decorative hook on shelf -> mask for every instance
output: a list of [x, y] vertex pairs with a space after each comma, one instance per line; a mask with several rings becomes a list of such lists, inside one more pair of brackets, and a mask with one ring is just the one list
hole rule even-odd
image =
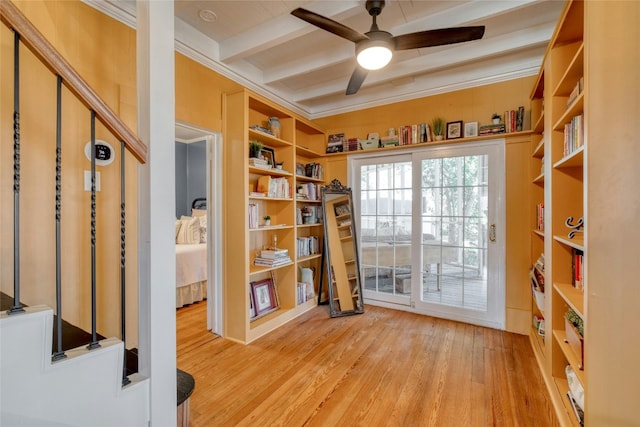
[[583, 233], [584, 231], [582, 229], [584, 225], [584, 219], [583, 217], [579, 218], [576, 224], [572, 224], [572, 223], [575, 219], [571, 216], [570, 216], [566, 219], [565, 224], [568, 228], [573, 229], [569, 232], [568, 237], [569, 239], [573, 239], [575, 237], [576, 233]]

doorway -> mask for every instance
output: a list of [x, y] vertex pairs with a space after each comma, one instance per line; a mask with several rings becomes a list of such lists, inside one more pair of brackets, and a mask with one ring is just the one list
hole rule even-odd
[[204, 148], [206, 152], [205, 194], [206, 202], [206, 241], [207, 247], [206, 266], [207, 276], [206, 291], [207, 317], [206, 321], [207, 329], [218, 335], [222, 335], [223, 328], [222, 297], [222, 198], [221, 190], [222, 182], [222, 137], [220, 133], [181, 122], [177, 122], [175, 128], [175, 138], [176, 142], [194, 143], [192, 142], [204, 141]]
[[396, 156], [361, 155], [349, 160], [349, 174], [354, 192], [355, 209], [358, 216], [358, 233], [365, 302], [486, 326], [503, 329], [505, 320], [504, 249], [504, 140], [496, 140], [479, 143], [417, 148]]

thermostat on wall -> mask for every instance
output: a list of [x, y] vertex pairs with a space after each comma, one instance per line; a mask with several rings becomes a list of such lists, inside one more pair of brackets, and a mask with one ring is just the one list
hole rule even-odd
[[[115, 155], [112, 146], [108, 142], [101, 140], [95, 140], [95, 159], [96, 165], [101, 166], [105, 166], [110, 164], [113, 162]], [[91, 140], [85, 146], [85, 155], [90, 162], [91, 160]]]

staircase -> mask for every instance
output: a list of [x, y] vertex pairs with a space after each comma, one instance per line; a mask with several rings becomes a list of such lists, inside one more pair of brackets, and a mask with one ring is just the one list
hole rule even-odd
[[10, 316], [5, 312], [0, 313], [0, 348], [1, 370], [0, 400], [2, 404], [0, 424], [4, 426], [119, 426], [143, 426], [148, 424], [149, 381], [138, 374], [129, 375], [130, 383], [123, 387], [120, 373], [123, 369], [123, 343], [115, 337], [99, 341], [100, 348], [89, 350], [82, 346], [66, 351], [67, 358], [54, 362], [50, 361], [53, 338], [53, 310], [45, 306], [25, 307], [25, 313]]
[[[12, 271], [13, 281], [12, 303], [7, 305], [3, 298], [0, 316], [0, 426], [106, 426], [148, 426], [150, 422], [150, 380], [137, 373], [137, 357], [131, 359], [133, 369], [127, 369], [129, 354], [125, 349], [126, 314], [125, 191], [125, 150], [142, 164], [146, 161], [146, 147], [141, 141], [9, 0], [0, 0], [0, 22], [13, 31], [14, 47], [13, 96], [13, 184], [3, 180], [2, 185], [13, 187], [13, 257], [2, 257], [2, 270]], [[55, 190], [39, 201], [41, 206], [55, 202], [55, 225], [37, 224], [39, 235], [55, 234], [55, 267], [51, 273], [38, 264], [38, 255], [21, 247], [20, 223], [20, 199], [33, 196], [20, 184], [25, 174], [20, 167], [27, 159], [21, 149], [21, 124], [38, 122], [28, 116], [38, 109], [25, 108], [21, 93], [20, 77], [29, 72], [20, 69], [20, 52], [26, 48], [56, 76], [57, 99], [49, 100], [56, 105], [55, 134], [29, 140], [47, 149], [29, 152], [41, 162], [55, 165], [55, 176], [39, 176], [38, 182], [55, 183]], [[84, 242], [91, 242], [85, 253], [90, 253], [90, 303], [68, 292], [66, 301], [75, 311], [90, 313], [90, 333], [71, 326], [53, 313], [63, 313], [63, 286], [75, 282], [64, 276], [61, 259], [68, 255], [62, 252], [62, 180], [75, 172], [62, 167], [63, 138], [65, 134], [65, 144], [90, 139], [91, 185], [90, 206], [80, 206], [81, 213], [91, 217], [91, 227], [79, 233]], [[119, 268], [120, 280], [105, 280], [98, 267], [100, 245], [96, 244], [97, 219], [106, 209], [96, 193], [96, 122], [102, 125], [120, 145], [120, 213], [119, 265], [104, 268]], [[81, 135], [71, 138], [62, 118], [63, 90], [67, 101], [70, 94], [90, 112], [90, 135]], [[109, 317], [119, 322], [119, 337], [105, 338], [98, 334], [97, 306], [109, 312]], [[47, 272], [52, 282], [21, 280], [21, 271], [26, 265]], [[120, 294], [120, 305], [98, 300], [104, 288], [117, 289]], [[52, 292], [47, 286], [55, 287], [55, 301], [46, 301], [53, 309], [32, 299]], [[31, 290], [31, 307], [25, 306], [19, 296], [26, 288]], [[3, 203], [3, 219], [9, 210], [9, 203]], [[3, 114], [2, 127], [10, 125]], [[75, 247], [84, 248], [80, 243], [72, 242]], [[21, 254], [28, 262], [20, 264]], [[105, 283], [103, 289], [98, 289], [97, 283]]]

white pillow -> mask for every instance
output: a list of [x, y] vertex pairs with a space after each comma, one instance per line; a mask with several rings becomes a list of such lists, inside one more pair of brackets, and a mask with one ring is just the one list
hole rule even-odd
[[182, 216], [180, 220], [181, 224], [176, 240], [176, 244], [195, 244], [200, 242], [200, 228], [199, 219], [195, 217]]
[[197, 217], [199, 217], [206, 216], [207, 210], [203, 209], [193, 209], [192, 207], [192, 216]]
[[207, 217], [205, 216], [201, 216], [197, 217], [199, 219], [200, 233], [200, 243], [207, 243]]

